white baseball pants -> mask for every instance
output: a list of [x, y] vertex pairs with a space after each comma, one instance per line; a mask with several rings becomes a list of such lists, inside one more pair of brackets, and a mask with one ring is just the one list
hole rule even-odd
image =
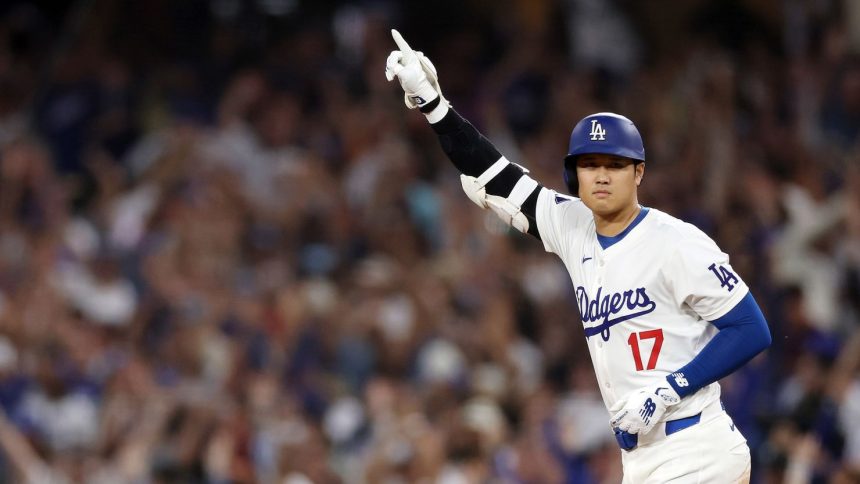
[[708, 484], [749, 483], [751, 464], [750, 451], [743, 436], [717, 400], [703, 411], [699, 423], [667, 436], [663, 424], [658, 425], [648, 434], [646, 439], [640, 439], [640, 445], [631, 451], [622, 451], [622, 460], [624, 472], [623, 484]]

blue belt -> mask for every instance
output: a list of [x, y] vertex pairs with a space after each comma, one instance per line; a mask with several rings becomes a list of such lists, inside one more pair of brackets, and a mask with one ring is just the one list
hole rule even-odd
[[[700, 422], [701, 417], [701, 413], [692, 416], [665, 422], [665, 435], [670, 435], [692, 426]], [[615, 436], [620, 448], [628, 451], [634, 449], [638, 444], [638, 435], [615, 429]]]
[[667, 436], [697, 424], [701, 418], [701, 413], [688, 417], [670, 421], [665, 422], [665, 433]]

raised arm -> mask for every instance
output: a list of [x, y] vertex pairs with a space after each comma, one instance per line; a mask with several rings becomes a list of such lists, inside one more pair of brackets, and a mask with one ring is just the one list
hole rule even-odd
[[435, 67], [426, 56], [413, 50], [396, 30], [391, 31], [398, 48], [389, 55], [386, 65], [386, 78], [391, 81], [397, 78], [404, 91], [404, 103], [411, 109], [419, 109], [427, 118], [438, 137], [443, 150], [460, 172], [463, 189], [472, 201], [482, 208], [491, 209], [507, 223], [522, 232], [531, 234], [541, 239], [535, 218], [537, 198], [542, 186], [528, 175], [528, 170], [507, 160], [488, 139], [479, 133], [475, 127], [456, 112], [442, 94]]
[[22, 482], [46, 482], [54, 477], [52, 470], [39, 456], [27, 438], [8, 420], [4, 411], [0, 407], [0, 449], [17, 473]]

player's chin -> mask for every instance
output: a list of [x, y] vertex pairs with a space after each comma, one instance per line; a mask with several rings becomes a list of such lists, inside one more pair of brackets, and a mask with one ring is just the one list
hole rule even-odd
[[604, 197], [600, 198], [588, 197], [583, 199], [586, 206], [593, 212], [598, 215], [605, 215], [613, 213], [616, 209], [615, 204], [611, 197]]

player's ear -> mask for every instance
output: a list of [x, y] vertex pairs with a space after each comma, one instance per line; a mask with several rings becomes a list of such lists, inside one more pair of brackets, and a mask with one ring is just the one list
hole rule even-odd
[[634, 177], [635, 177], [636, 186], [639, 186], [644, 176], [645, 166], [645, 162], [641, 162], [634, 165], [635, 173]]

